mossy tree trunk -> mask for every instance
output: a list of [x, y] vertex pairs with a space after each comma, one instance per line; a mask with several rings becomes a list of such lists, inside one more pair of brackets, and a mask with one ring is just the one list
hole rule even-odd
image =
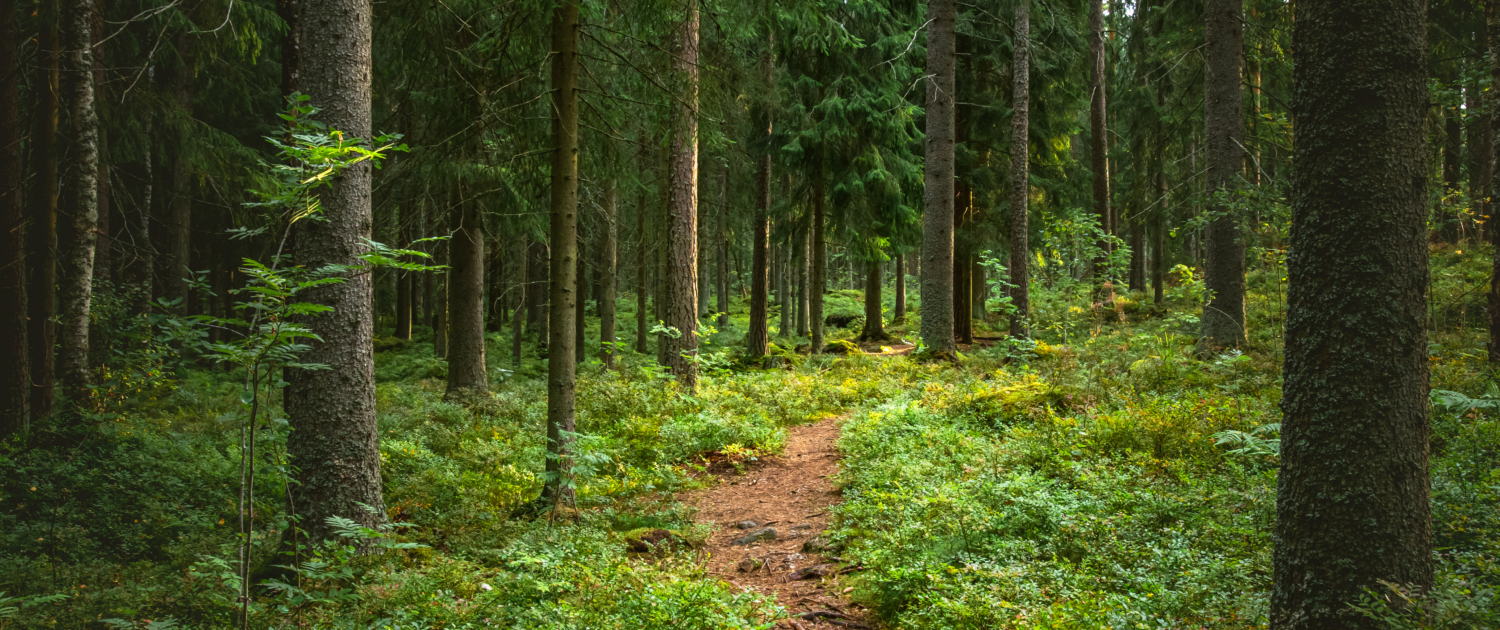
[[1426, 3], [1419, 0], [1301, 0], [1295, 7], [1293, 111], [1297, 142], [1291, 180], [1292, 225], [1288, 261], [1288, 298], [1280, 465], [1270, 626], [1278, 630], [1375, 628], [1376, 623], [1350, 608], [1369, 591], [1383, 591], [1382, 581], [1423, 589], [1432, 585], [1434, 565], [1429, 472], [1427, 293], [1426, 34]]

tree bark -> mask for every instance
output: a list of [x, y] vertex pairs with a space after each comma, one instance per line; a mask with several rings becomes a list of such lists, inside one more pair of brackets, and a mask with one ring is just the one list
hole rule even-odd
[[[281, 92], [283, 100], [300, 89], [300, 61], [299, 26], [302, 0], [277, 0], [276, 6], [278, 15], [286, 25], [287, 31], [281, 41]], [[284, 101], [281, 106], [286, 107]]]
[[1208, 0], [1205, 8], [1207, 45], [1205, 125], [1208, 139], [1208, 187], [1211, 218], [1206, 229], [1204, 283], [1211, 296], [1204, 305], [1201, 320], [1200, 350], [1206, 352], [1229, 346], [1238, 346], [1246, 343], [1244, 244], [1241, 239], [1239, 221], [1231, 208], [1216, 199], [1217, 194], [1234, 190], [1242, 164], [1243, 125], [1241, 87], [1241, 72], [1243, 57], [1242, 3], [1238, 0]]
[[26, 219], [22, 196], [24, 178], [22, 170], [20, 112], [18, 88], [20, 70], [15, 0], [0, 0], [0, 327], [11, 332], [0, 335], [0, 440], [28, 429], [30, 420], [31, 377], [29, 363], [24, 226]]
[[1011, 207], [1009, 282], [1014, 286], [1010, 290], [1014, 311], [1010, 319], [1009, 334], [1014, 338], [1029, 338], [1029, 148], [1029, 63], [1030, 57], [1029, 8], [1030, 0], [1019, 0], [1016, 7], [1014, 33], [1012, 142], [1010, 159]]
[[824, 295], [826, 288], [826, 260], [827, 250], [824, 231], [824, 222], [826, 207], [826, 181], [825, 160], [823, 149], [819, 147], [817, 161], [814, 167], [812, 187], [813, 207], [810, 230], [810, 273], [808, 295], [810, 354], [822, 354], [824, 346]]
[[797, 337], [810, 336], [809, 312], [810, 308], [810, 242], [811, 234], [810, 230], [802, 230], [798, 237], [796, 246], [800, 252], [797, 271], [798, 277], [798, 283], [797, 292], [798, 308]]
[[895, 259], [894, 265], [895, 287], [893, 318], [893, 323], [901, 323], [905, 321], [906, 315], [906, 301], [905, 258], [904, 254], [898, 254]]
[[433, 262], [437, 265], [450, 267], [436, 274], [433, 281], [435, 288], [434, 311], [432, 327], [433, 333], [434, 355], [442, 359], [448, 358], [450, 324], [449, 311], [449, 293], [453, 271], [450, 265], [450, 256], [452, 245], [452, 195], [449, 195], [437, 223], [440, 232], [450, 236], [449, 240], [437, 242]]
[[576, 287], [574, 303], [575, 309], [574, 345], [575, 359], [575, 365], [583, 365], [586, 361], [586, 332], [587, 270], [586, 266], [587, 250], [586, 244], [580, 239], [577, 246], [575, 278]]
[[123, 273], [126, 282], [137, 287], [138, 297], [132, 307], [132, 313], [139, 314], [148, 312], [153, 291], [153, 276], [155, 268], [155, 249], [152, 243], [150, 230], [152, 201], [154, 189], [154, 174], [152, 133], [153, 119], [148, 112], [143, 117], [140, 141], [142, 148], [141, 175], [141, 193], [136, 204], [135, 221], [125, 221], [127, 235], [131, 238], [130, 255], [123, 266]]
[[[95, 235], [93, 279], [98, 280], [112, 280], [111, 272], [113, 268], [111, 228], [111, 181], [108, 161], [107, 129], [100, 125], [98, 136], [97, 185], [97, 215]], [[101, 116], [100, 111], [107, 98], [102, 92], [106, 84], [104, 58], [102, 46], [107, 35], [105, 29], [104, 0], [95, 0], [91, 8], [90, 23], [92, 78], [93, 83], [96, 121]]]
[[885, 331], [882, 310], [883, 305], [882, 288], [883, 288], [881, 262], [873, 260], [867, 263], [867, 275], [864, 290], [864, 316], [865, 322], [859, 337], [859, 341], [878, 342], [890, 341], [890, 335]]
[[667, 338], [666, 361], [677, 381], [686, 392], [696, 392], [698, 378], [697, 283], [697, 243], [698, 99], [699, 9], [698, 0], [685, 0], [686, 17], [678, 27], [676, 47], [672, 67], [678, 93], [671, 144], [669, 223], [669, 294], [666, 324], [679, 332], [677, 336]]
[[1377, 628], [1376, 622], [1349, 608], [1368, 590], [1381, 590], [1380, 580], [1423, 589], [1432, 585], [1434, 568], [1429, 489], [1428, 346], [1425, 329], [1428, 274], [1426, 231], [1426, 3], [1419, 0], [1302, 0], [1295, 5], [1294, 84], [1291, 108], [1296, 134], [1291, 193], [1292, 225], [1288, 262], [1289, 282], [1281, 452], [1270, 615], [1272, 629]]
[[[647, 246], [651, 240], [648, 235], [647, 227], [648, 205], [648, 196], [643, 187], [638, 194], [636, 207], [637, 229], [637, 245], [636, 250], [637, 266], [636, 299], [637, 303], [636, 316], [636, 342], [635, 351], [639, 354], [649, 353], [648, 342], [649, 332], [648, 307], [648, 298], [650, 291], [649, 277], [648, 273], [652, 264], [651, 248]], [[642, 131], [641, 171], [643, 177], [649, 169], [649, 161], [644, 148], [645, 133]]]
[[729, 294], [728, 255], [728, 206], [729, 166], [726, 160], [722, 173], [719, 205], [717, 215], [717, 233], [715, 239], [715, 282], [717, 297], [716, 310], [718, 314], [716, 325], [721, 330], [727, 327], [729, 323], [728, 313], [730, 302]]
[[[304, 324], [321, 337], [300, 357], [303, 361], [328, 365], [326, 370], [287, 369], [290, 383], [285, 395], [290, 427], [287, 450], [299, 479], [293, 487], [293, 502], [311, 541], [326, 540], [332, 533], [326, 519], [337, 515], [373, 528], [384, 524], [386, 517], [382, 494], [373, 368], [373, 289], [369, 274], [353, 274], [340, 284], [315, 287], [300, 296], [308, 302], [332, 307], [333, 311], [306, 318]], [[307, 68], [301, 77], [311, 105], [320, 108], [320, 121], [352, 138], [370, 138], [371, 3], [367, 0], [306, 0], [301, 20], [310, 36], [302, 39]], [[318, 194], [325, 221], [300, 221], [295, 244], [297, 263], [311, 269], [331, 264], [357, 265], [371, 231], [371, 165], [367, 162], [351, 167]]]
[[[747, 334], [747, 355], [753, 359], [763, 357], [768, 352], [769, 344], [768, 322], [769, 280], [768, 258], [770, 221], [769, 217], [771, 156], [767, 154], [757, 157], [757, 188], [751, 270], [751, 291], [748, 329]], [[769, 111], [764, 111], [764, 120], [758, 122], [763, 138], [769, 137], [772, 132]]]
[[[954, 209], [955, 218], [953, 272], [953, 303], [954, 335], [957, 343], [973, 344], [972, 311], [972, 252], [967, 240], [972, 197], [967, 181], [960, 178], [954, 181], [955, 194]], [[964, 140], [964, 108], [960, 106], [957, 110], [956, 138], [960, 145]]]
[[526, 315], [529, 306], [531, 290], [528, 286], [528, 261], [530, 256], [528, 239], [523, 238], [520, 243], [516, 273], [517, 297], [518, 303], [511, 321], [512, 333], [512, 370], [518, 370], [521, 364], [523, 341], [525, 333]]
[[936, 356], [949, 359], [956, 358], [953, 304], [954, 284], [953, 271], [954, 249], [954, 159], [955, 53], [954, 31], [956, 19], [956, 0], [928, 0], [927, 12], [929, 21], [926, 71], [932, 78], [926, 81], [925, 192], [925, 205], [922, 258], [927, 274], [921, 281], [921, 334], [923, 345]]
[[506, 265], [505, 252], [494, 239], [487, 242], [486, 252], [487, 260], [484, 273], [485, 281], [485, 294], [484, 312], [486, 332], [499, 333], [503, 331], [508, 304], [507, 295], [504, 288]]
[[[1103, 19], [1103, 0], [1089, 0], [1090, 6], [1090, 154], [1093, 177], [1092, 191], [1095, 212], [1103, 234], [1113, 234], [1113, 216], [1111, 207], [1107, 120], [1105, 27]], [[1113, 249], [1108, 241], [1102, 240], [1098, 244], [1102, 254], [1095, 262], [1095, 285], [1101, 285], [1108, 281], [1107, 274], [1108, 255]]]
[[607, 184], [605, 197], [602, 246], [599, 258], [600, 286], [600, 293], [598, 297], [598, 307], [600, 322], [601, 358], [605, 369], [613, 369], [614, 363], [616, 332], [617, 268], [618, 248], [618, 180], [610, 179]]
[[[191, 162], [187, 155], [189, 140], [185, 133], [175, 138], [176, 148], [173, 160], [169, 201], [170, 213], [170, 233], [165, 257], [164, 294], [165, 299], [181, 301], [175, 307], [180, 314], [189, 313], [189, 285], [192, 243], [191, 233], [192, 185]], [[177, 104], [187, 119], [193, 116], [195, 95], [194, 64], [196, 36], [185, 32], [176, 39], [181, 61], [174, 87]]]
[[478, 203], [474, 201], [459, 201], [459, 224], [449, 241], [450, 257], [447, 287], [447, 356], [448, 362], [446, 398], [452, 400], [488, 391], [487, 367], [485, 355], [484, 288], [484, 240]]
[[575, 491], [571, 483], [571, 446], [576, 417], [576, 357], [573, 350], [574, 328], [577, 324], [574, 302], [577, 298], [578, 192], [578, 154], [579, 150], [577, 92], [579, 8], [575, 0], [567, 0], [554, 8], [552, 26], [552, 129], [554, 149], [551, 160], [550, 212], [551, 216], [551, 245], [549, 301], [548, 398], [547, 430], [549, 455], [546, 468], [549, 475], [541, 499], [550, 504], [572, 503]]
[[1441, 238], [1446, 242], [1455, 244], [1458, 240], [1458, 217], [1453, 211], [1457, 206], [1453, 198], [1460, 190], [1462, 139], [1462, 127], [1458, 113], [1455, 108], [1447, 111], [1445, 117], [1445, 140], [1443, 150], [1443, 162], [1444, 196], [1449, 199], [1444, 202], [1444, 210], [1440, 223]]
[[32, 388], [30, 399], [33, 419], [48, 419], [53, 413], [55, 394], [55, 344], [58, 176], [56, 138], [58, 121], [59, 69], [58, 37], [56, 27], [58, 2], [41, 3], [39, 10], [42, 24], [38, 45], [37, 75], [33, 80], [37, 101], [32, 109], [31, 160], [32, 185], [28, 198], [28, 222], [26, 233], [28, 288], [28, 346]]
[[70, 0], [65, 4], [61, 41], [65, 52], [62, 62], [62, 92], [69, 114], [65, 137], [69, 157], [64, 173], [68, 192], [59, 198], [59, 291], [57, 375], [69, 399], [80, 403], [89, 396], [89, 323], [98, 212], [98, 122], [95, 110], [92, 57], [94, 0]]
[[[1500, 109], [1500, 90], [1495, 89], [1495, 81], [1500, 78], [1500, 0], [1486, 0], [1485, 5], [1487, 57], [1492, 87], [1486, 92], [1488, 99], [1484, 110], [1492, 114]], [[1489, 342], [1487, 346], [1488, 359], [1491, 365], [1500, 365], [1500, 322], [1500, 277], [1495, 276], [1494, 272], [1500, 271], [1500, 256], [1492, 256], [1493, 261], [1490, 291], [1488, 297]], [[1493, 202], [1495, 196], [1493, 172], [1495, 143], [1493, 132], [1500, 127], [1492, 125], [1487, 159], [1492, 177], [1487, 180], [1486, 207], [1493, 213], [1495, 206]], [[1500, 226], [1495, 226], [1492, 220], [1485, 222], [1485, 235], [1492, 246], [1500, 242]]]

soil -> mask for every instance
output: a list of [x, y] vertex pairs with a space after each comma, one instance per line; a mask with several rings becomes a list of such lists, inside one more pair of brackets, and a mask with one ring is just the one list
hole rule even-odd
[[[696, 520], [713, 527], [707, 545], [707, 572], [744, 591], [771, 594], [794, 618], [779, 622], [777, 628], [809, 630], [817, 628], [872, 628], [877, 626], [868, 612], [846, 599], [851, 576], [840, 572], [847, 564], [830, 552], [814, 553], [803, 550], [804, 543], [823, 533], [830, 520], [829, 508], [841, 499], [831, 479], [838, 471], [837, 439], [839, 418], [828, 418], [817, 423], [789, 428], [785, 453], [742, 464], [743, 473], [727, 465], [708, 488], [683, 494], [678, 499], [697, 508]], [[775, 529], [776, 539], [734, 545], [734, 540], [767, 527]], [[799, 613], [828, 613], [799, 618]]]

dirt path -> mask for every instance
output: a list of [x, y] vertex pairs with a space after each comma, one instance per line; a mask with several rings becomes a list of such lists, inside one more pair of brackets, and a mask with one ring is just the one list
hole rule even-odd
[[[794, 618], [780, 623], [777, 628], [869, 628], [875, 625], [859, 607], [846, 600], [848, 576], [837, 571], [846, 565], [830, 552], [814, 552], [830, 519], [828, 508], [840, 499], [830, 479], [837, 471], [838, 454], [835, 448], [839, 419], [833, 418], [789, 429], [786, 449], [782, 456], [764, 458], [738, 475], [732, 468], [720, 474], [711, 488], [686, 493], [678, 499], [697, 508], [697, 522], [712, 525], [707, 572], [744, 590], [773, 594]], [[775, 531], [773, 539], [735, 542], [756, 533], [768, 537], [767, 528]]]

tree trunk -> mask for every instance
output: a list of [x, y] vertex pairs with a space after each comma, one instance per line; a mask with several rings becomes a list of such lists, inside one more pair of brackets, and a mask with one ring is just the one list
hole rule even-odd
[[1425, 329], [1428, 268], [1426, 233], [1426, 3], [1416, 0], [1302, 0], [1295, 7], [1293, 112], [1297, 142], [1292, 173], [1285, 377], [1270, 627], [1287, 630], [1376, 627], [1376, 623], [1350, 608], [1369, 591], [1383, 591], [1385, 581], [1424, 591], [1433, 584], [1434, 560], [1429, 490], [1428, 341]]
[[[648, 194], [642, 189], [638, 195], [636, 207], [637, 227], [637, 266], [636, 299], [637, 303], [636, 316], [636, 342], [635, 351], [639, 354], [649, 353], [648, 342], [649, 331], [648, 308], [648, 296], [650, 292], [650, 285], [648, 281], [648, 273], [652, 264], [651, 248], [647, 246], [651, 240], [647, 232]], [[650, 166], [643, 147], [641, 161], [641, 172], [643, 177]], [[641, 144], [644, 145], [644, 131]]]
[[98, 212], [98, 124], [94, 100], [92, 43], [94, 0], [70, 0], [65, 4], [61, 41], [65, 53], [62, 60], [62, 92], [69, 115], [65, 136], [69, 157], [63, 176], [67, 183], [67, 193], [59, 198], [59, 287], [57, 375], [68, 397], [80, 403], [91, 394], [86, 386], [90, 380], [89, 359], [89, 322]]
[[[1494, 124], [1494, 114], [1488, 102], [1494, 90], [1482, 90], [1476, 98], [1477, 111], [1481, 112], [1480, 119], [1478, 158], [1479, 171], [1477, 177], [1478, 186], [1472, 195], [1475, 214], [1485, 220], [1483, 230], [1490, 230], [1489, 219], [1493, 210], [1491, 201], [1495, 162], [1495, 148], [1493, 132]], [[1487, 47], [1492, 38], [1490, 25], [1487, 19], [1481, 23], [1482, 43]], [[1488, 11], [1488, 2], [1486, 2], [1486, 14]]]
[[[1144, 212], [1138, 207], [1132, 211], [1127, 208], [1126, 212], [1129, 216], [1131, 253], [1129, 286], [1130, 290], [1143, 292], [1147, 289], [1146, 280], [1147, 257]], [[1142, 204], [1146, 203], [1141, 194]]]
[[[1168, 138], [1164, 125], [1158, 124], [1156, 153], [1153, 166], [1155, 184], [1159, 197], [1151, 214], [1151, 222], [1150, 231], [1152, 239], [1151, 254], [1151, 280], [1153, 295], [1153, 302], [1158, 305], [1164, 303], [1164, 279], [1167, 261], [1166, 220], [1169, 190], [1166, 175]], [[1165, 106], [1165, 91], [1158, 91], [1158, 106]]]
[[[96, 203], [97, 215], [95, 234], [93, 279], [98, 280], [112, 280], [111, 271], [113, 267], [111, 229], [111, 183], [109, 166], [107, 162], [108, 150], [106, 129], [101, 125], [98, 132], [97, 187]], [[95, 120], [101, 116], [99, 112], [107, 99], [101, 92], [106, 84], [102, 44], [107, 36], [105, 28], [104, 0], [94, 0], [90, 13], [91, 62], [95, 107]]]
[[1460, 191], [1460, 178], [1462, 143], [1462, 126], [1459, 119], [1459, 114], [1456, 108], [1447, 111], [1445, 117], [1445, 140], [1443, 150], [1443, 170], [1445, 203], [1439, 226], [1441, 238], [1446, 242], [1455, 244], [1458, 240], [1458, 217], [1454, 211], [1457, 206], [1453, 196]]
[[574, 304], [575, 308], [574, 346], [575, 356], [575, 365], [583, 365], [586, 360], [586, 328], [587, 274], [586, 264], [587, 250], [586, 245], [581, 238], [577, 246], [575, 279], [576, 287]]
[[[768, 351], [769, 344], [768, 323], [769, 279], [768, 258], [770, 221], [769, 217], [771, 157], [768, 153], [757, 157], [757, 188], [751, 270], [751, 291], [748, 329], [747, 334], [747, 353], [752, 359], [763, 357]], [[772, 130], [769, 111], [764, 111], [760, 114], [764, 119], [756, 123], [768, 138]]]
[[935, 356], [947, 359], [956, 358], [953, 304], [954, 284], [953, 270], [954, 252], [954, 159], [955, 51], [954, 33], [956, 18], [956, 0], [928, 0], [927, 10], [929, 22], [926, 72], [933, 77], [926, 82], [925, 203], [922, 256], [927, 274], [921, 281], [921, 336], [923, 344]]
[[686, 393], [696, 392], [698, 377], [697, 363], [698, 345], [696, 300], [697, 278], [697, 250], [698, 91], [699, 15], [698, 0], [686, 0], [685, 20], [678, 26], [676, 49], [672, 65], [678, 95], [671, 144], [669, 227], [670, 274], [666, 324], [679, 332], [677, 336], [667, 338], [667, 364]]
[[890, 340], [890, 336], [885, 332], [882, 310], [883, 303], [882, 290], [883, 286], [882, 277], [881, 262], [872, 260], [867, 263], [867, 276], [864, 291], [864, 324], [858, 340], [870, 342], [884, 342]]
[[55, 338], [58, 175], [56, 137], [58, 121], [59, 59], [56, 25], [58, 3], [48, 2], [40, 5], [42, 27], [39, 39], [37, 73], [33, 81], [37, 100], [32, 110], [31, 171], [33, 182], [28, 198], [29, 216], [26, 232], [28, 287], [28, 346], [32, 388], [30, 399], [33, 419], [48, 419], [53, 412], [55, 394], [54, 365]]
[[810, 335], [810, 246], [809, 246], [811, 234], [809, 230], [803, 230], [797, 239], [797, 247], [800, 252], [800, 259], [798, 263], [798, 286], [797, 290], [798, 310], [797, 336], [801, 337]]
[[[189, 313], [189, 285], [192, 243], [191, 231], [192, 187], [192, 175], [191, 162], [187, 155], [189, 140], [185, 132], [175, 138], [176, 149], [173, 159], [170, 196], [170, 235], [165, 258], [164, 297], [169, 300], [181, 300], [175, 307], [180, 314]], [[174, 87], [177, 104], [184, 116], [190, 119], [193, 115], [195, 95], [194, 69], [195, 35], [185, 33], [176, 38], [181, 61]]]
[[449, 240], [437, 242], [433, 261], [437, 266], [450, 266], [434, 276], [435, 291], [433, 323], [433, 334], [434, 354], [437, 358], [446, 359], [448, 355], [448, 345], [450, 328], [449, 313], [449, 292], [453, 270], [449, 264], [452, 245], [452, 195], [449, 195], [437, 223], [440, 232], [451, 236]]
[[822, 354], [824, 346], [824, 295], [826, 288], [826, 258], [827, 250], [824, 232], [824, 223], [826, 204], [826, 176], [823, 149], [819, 148], [817, 162], [814, 168], [812, 187], [813, 203], [810, 239], [810, 275], [808, 292], [809, 300], [810, 354]]
[[504, 288], [506, 265], [505, 251], [499, 246], [498, 239], [487, 241], [486, 252], [487, 260], [484, 272], [485, 284], [485, 293], [483, 310], [485, 319], [485, 331], [498, 333], [503, 331], [508, 304], [507, 295]]
[[446, 398], [452, 400], [488, 391], [487, 368], [485, 353], [484, 290], [484, 240], [480, 213], [477, 201], [459, 201], [459, 224], [449, 241], [450, 257], [447, 287], [447, 356], [448, 362]]
[[718, 313], [716, 325], [721, 330], [729, 325], [729, 283], [727, 255], [729, 250], [727, 238], [729, 168], [726, 160], [722, 173], [720, 196], [717, 215], [717, 233], [715, 239], [715, 282], [717, 297], [716, 309]]
[[551, 161], [550, 209], [551, 217], [551, 256], [550, 263], [547, 433], [549, 454], [546, 469], [550, 476], [546, 481], [541, 500], [552, 504], [573, 503], [574, 490], [571, 480], [571, 446], [576, 417], [576, 357], [573, 350], [577, 292], [578, 198], [578, 167], [577, 48], [580, 10], [574, 0], [566, 0], [554, 9], [552, 25], [553, 151]]
[[[300, 82], [299, 73], [300, 65], [299, 24], [302, 0], [277, 0], [276, 5], [278, 15], [287, 26], [287, 31], [281, 42], [281, 94], [283, 99], [300, 90]], [[286, 107], [284, 101], [281, 107]]]
[[[1089, 0], [1090, 6], [1090, 144], [1091, 169], [1093, 174], [1092, 189], [1094, 208], [1102, 233], [1113, 234], [1112, 226], [1113, 216], [1111, 209], [1107, 122], [1105, 26], [1103, 20], [1103, 0]], [[1098, 244], [1102, 254], [1095, 261], [1095, 285], [1101, 285], [1108, 281], [1107, 274], [1108, 255], [1113, 249], [1108, 241], [1102, 239]]]
[[[306, 318], [303, 323], [320, 336], [299, 359], [331, 366], [326, 370], [288, 369], [290, 383], [285, 396], [291, 431], [286, 449], [299, 475], [293, 488], [294, 503], [312, 542], [323, 540], [333, 534], [326, 519], [337, 515], [374, 528], [386, 521], [382, 493], [373, 368], [373, 288], [369, 274], [353, 274], [340, 284], [317, 287], [299, 296], [308, 302], [332, 307], [333, 311]], [[370, 138], [371, 5], [368, 0], [308, 0], [303, 9], [303, 52], [309, 63], [301, 77], [312, 106], [320, 108], [320, 121], [352, 138]], [[299, 223], [296, 244], [296, 263], [312, 269], [330, 264], [357, 265], [371, 231], [371, 165], [367, 162], [351, 167], [318, 194], [326, 221]]]
[[895, 283], [894, 290], [895, 290], [893, 316], [893, 323], [904, 323], [906, 316], [906, 301], [905, 258], [904, 254], [898, 254], [895, 259], [894, 268]]
[[24, 176], [22, 169], [20, 111], [18, 88], [20, 70], [15, 0], [0, 0], [0, 328], [13, 332], [0, 334], [0, 440], [28, 429], [30, 420], [31, 377], [29, 363], [24, 228], [26, 218], [22, 195]]
[[522, 353], [526, 322], [526, 314], [530, 305], [532, 291], [528, 284], [528, 261], [530, 256], [528, 239], [523, 238], [520, 243], [516, 273], [515, 272], [517, 297], [518, 303], [511, 321], [512, 335], [512, 370], [518, 370], [521, 365]]
[[1215, 217], [1207, 224], [1204, 285], [1212, 297], [1204, 304], [1201, 320], [1200, 350], [1206, 352], [1228, 346], [1238, 346], [1246, 343], [1244, 244], [1241, 239], [1239, 220], [1230, 207], [1214, 199], [1221, 191], [1227, 194], [1235, 188], [1241, 166], [1243, 126], [1241, 88], [1241, 71], [1243, 56], [1242, 3], [1238, 0], [1208, 0], [1205, 10], [1207, 47], [1205, 124], [1208, 138], [1208, 189], [1210, 196], [1210, 213]]
[[1030, 55], [1029, 8], [1030, 0], [1019, 0], [1015, 14], [1013, 89], [1013, 106], [1010, 180], [1011, 184], [1011, 208], [1009, 282], [1014, 286], [1010, 290], [1014, 310], [1009, 324], [1009, 335], [1018, 338], [1029, 338], [1029, 182], [1029, 61]]
[[[955, 193], [954, 211], [955, 217], [953, 273], [953, 301], [954, 335], [957, 343], [973, 344], [972, 314], [972, 287], [971, 266], [972, 256], [966, 235], [970, 215], [972, 196], [967, 182], [962, 179], [956, 179], [954, 183]], [[964, 142], [963, 107], [957, 109], [957, 133], [958, 143]]]
[[599, 258], [600, 292], [598, 299], [598, 312], [600, 320], [600, 338], [601, 358], [605, 369], [613, 369], [614, 363], [616, 332], [617, 261], [618, 255], [618, 180], [610, 179], [607, 184], [605, 197], [602, 246]]
[[[978, 256], [971, 256], [970, 274], [971, 300], [971, 318], [982, 322], [987, 321], [986, 299], [987, 301], [988, 288], [985, 270], [981, 264]], [[969, 330], [972, 337], [972, 323]]]
[[153, 120], [148, 112], [143, 116], [140, 142], [142, 147], [141, 175], [140, 179], [141, 193], [136, 204], [135, 221], [125, 220], [126, 233], [131, 239], [130, 255], [123, 266], [125, 281], [138, 289], [138, 298], [132, 306], [132, 313], [141, 314], [149, 310], [155, 265], [155, 250], [152, 244], [150, 227], [154, 176], [152, 132]]
[[[1489, 341], [1487, 348], [1490, 365], [1500, 365], [1500, 324], [1500, 277], [1493, 274], [1500, 271], [1500, 256], [1492, 256], [1493, 260], [1491, 283], [1488, 299]], [[1500, 0], [1486, 0], [1485, 7], [1487, 44], [1491, 86], [1500, 85], [1494, 82], [1500, 78]], [[1486, 111], [1493, 113], [1500, 110], [1500, 91], [1492, 87], [1487, 93]], [[1500, 226], [1492, 225], [1493, 221], [1485, 221], [1485, 234], [1492, 246], [1500, 242]], [[1486, 198], [1492, 201], [1486, 207], [1493, 213], [1495, 208], [1493, 200], [1496, 196], [1493, 176], [1488, 182]], [[1490, 150], [1488, 162], [1493, 168], [1495, 137], [1491, 134]]]
[[[397, 270], [397, 285], [396, 322], [394, 334], [394, 338], [410, 340], [411, 336], [412, 319], [412, 293], [414, 274], [410, 272]], [[410, 208], [412, 203], [402, 208], [402, 220], [399, 230], [399, 239], [403, 248], [408, 247], [412, 240], [410, 224], [412, 217], [406, 216], [409, 212], [406, 208]]]

